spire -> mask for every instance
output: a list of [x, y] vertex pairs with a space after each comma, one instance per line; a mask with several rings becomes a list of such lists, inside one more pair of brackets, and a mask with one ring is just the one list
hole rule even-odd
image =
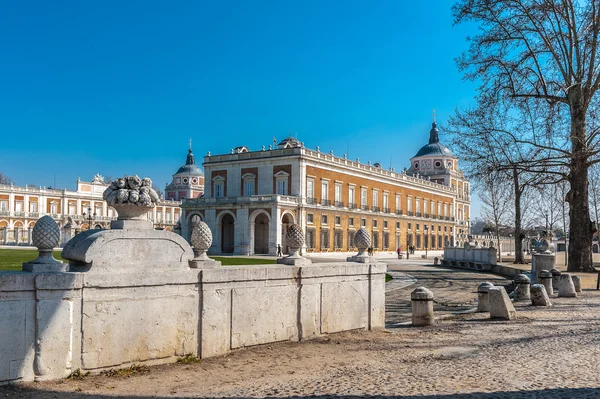
[[186, 160], [186, 165], [194, 165], [195, 163], [194, 154], [193, 156], [191, 145], [191, 138], [190, 141], [190, 148], [189, 148]]
[[436, 119], [436, 110], [434, 109], [432, 114], [433, 118], [432, 129], [431, 127], [430, 133], [429, 144], [439, 143], [439, 132], [437, 128]]

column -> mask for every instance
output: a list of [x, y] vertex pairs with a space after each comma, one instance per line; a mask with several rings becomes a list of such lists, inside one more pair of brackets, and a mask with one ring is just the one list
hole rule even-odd
[[271, 222], [269, 228], [269, 255], [274, 256], [277, 254], [277, 245], [280, 244], [281, 246], [281, 234], [282, 230], [281, 217], [281, 209], [275, 204], [271, 209]]
[[237, 209], [236, 215], [236, 219], [234, 237], [234, 254], [239, 255], [250, 255], [250, 243], [253, 242], [249, 240], [250, 236], [249, 219], [249, 209], [245, 207], [241, 207]]

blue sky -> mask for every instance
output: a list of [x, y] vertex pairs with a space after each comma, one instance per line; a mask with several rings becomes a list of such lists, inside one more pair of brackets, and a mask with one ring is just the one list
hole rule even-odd
[[436, 108], [438, 123], [443, 124], [454, 109], [472, 103], [476, 86], [462, 80], [453, 60], [468, 46], [464, 37], [475, 32], [472, 26], [452, 27], [451, 2], [443, 0], [423, 2], [393, 1], [236, 1], [125, 1], [89, 2], [4, 2], [0, 16], [0, 170], [19, 184], [54, 185], [73, 189], [78, 176], [89, 181], [95, 173], [113, 176], [132, 174], [151, 177], [161, 188], [184, 161], [190, 137], [199, 163], [205, 153], [228, 153], [234, 146], [243, 145], [256, 149], [294, 133], [306, 146], [375, 162], [400, 170], [428, 139], [432, 109]]

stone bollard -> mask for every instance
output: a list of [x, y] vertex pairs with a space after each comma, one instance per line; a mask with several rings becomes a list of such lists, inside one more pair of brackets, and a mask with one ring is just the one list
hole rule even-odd
[[514, 282], [515, 287], [514, 292], [514, 302], [521, 301], [528, 301], [531, 299], [530, 292], [530, 280], [525, 274], [520, 274], [515, 277]]
[[557, 291], [560, 289], [559, 284], [559, 280], [561, 273], [560, 271], [556, 269], [555, 269], [550, 270], [550, 271], [552, 275], [552, 279], [553, 289]]
[[439, 265], [439, 259], [438, 257], [434, 257], [434, 265]]
[[553, 295], [553, 282], [552, 273], [547, 270], [543, 270], [539, 273], [539, 277], [538, 277], [540, 284], [544, 285], [547, 295]]
[[496, 318], [501, 319], [510, 320], [516, 316], [516, 311], [506, 292], [505, 288], [502, 286], [496, 286], [489, 288], [489, 296], [490, 314], [490, 318], [494, 319]]
[[581, 277], [579, 276], [571, 276], [574, 286], [576, 294], [582, 292], [581, 283]]
[[559, 282], [558, 295], [560, 297], [575, 297], [577, 296], [571, 275], [568, 273], [562, 273], [559, 278]]
[[531, 300], [533, 306], [552, 306], [550, 301], [544, 285], [542, 284], [535, 284], [531, 286]]
[[434, 324], [433, 297], [433, 293], [425, 287], [418, 287], [411, 293], [412, 307], [412, 324], [415, 326], [425, 326]]
[[490, 312], [489, 299], [489, 289], [495, 286], [489, 282], [483, 282], [478, 287], [478, 301], [477, 312]]

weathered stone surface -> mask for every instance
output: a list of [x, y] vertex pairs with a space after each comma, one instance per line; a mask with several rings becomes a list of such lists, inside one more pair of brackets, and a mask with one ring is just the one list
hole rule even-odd
[[542, 270], [539, 275], [538, 277], [540, 284], [544, 285], [545, 289], [546, 289], [547, 295], [552, 295], [554, 294], [553, 287], [553, 281], [552, 274], [550, 271], [546, 270]]
[[569, 273], [563, 273], [559, 276], [559, 280], [558, 297], [576, 297], [577, 295], [573, 281]]
[[539, 279], [541, 271], [547, 271], [555, 269], [555, 255], [551, 253], [534, 253], [532, 256], [532, 271], [531, 284], [541, 283]]
[[433, 293], [425, 287], [418, 287], [411, 292], [412, 312], [412, 324], [415, 326], [422, 326], [431, 325], [435, 322], [433, 306]]
[[478, 303], [477, 312], [489, 312], [489, 289], [495, 286], [489, 282], [484, 282], [479, 285], [478, 290]]
[[368, 328], [369, 306], [368, 288], [369, 284], [369, 280], [365, 279], [364, 280], [326, 283], [322, 283], [322, 303], [321, 307], [322, 311], [321, 317], [322, 321], [321, 333], [331, 333], [362, 328]]
[[515, 286], [514, 293], [514, 301], [528, 301], [531, 299], [530, 294], [530, 280], [527, 276], [523, 274], [518, 274], [513, 281]]
[[581, 282], [581, 278], [582, 277], [573, 275], [574, 276], [571, 276], [574, 286], [576, 294], [582, 292]]
[[535, 284], [531, 286], [531, 300], [533, 306], [551, 306], [551, 303], [547, 293], [544, 285], [540, 284]]
[[506, 292], [505, 288], [501, 286], [497, 286], [489, 288], [490, 317], [493, 319], [495, 318], [509, 320], [513, 319], [516, 315], [516, 311]]
[[555, 291], [559, 291], [560, 289], [560, 281], [559, 283], [561, 273], [560, 271], [556, 269], [555, 269], [550, 270], [550, 271], [552, 275], [552, 282], [553, 288]]

